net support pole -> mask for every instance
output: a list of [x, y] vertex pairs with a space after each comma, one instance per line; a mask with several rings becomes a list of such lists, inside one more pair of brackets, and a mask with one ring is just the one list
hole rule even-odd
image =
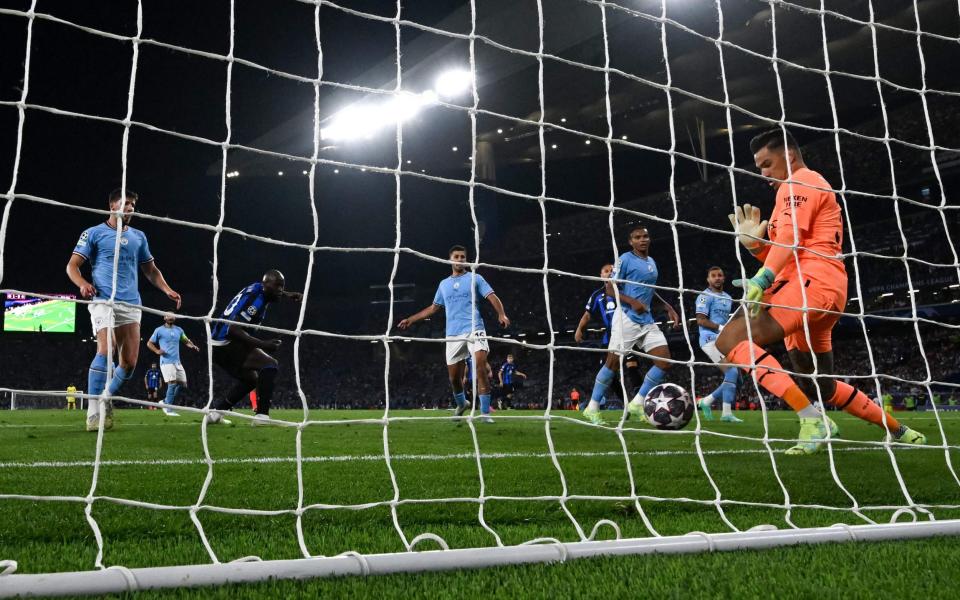
[[264, 581], [270, 579], [308, 579], [320, 577], [442, 571], [535, 563], [563, 562], [574, 559], [604, 556], [659, 554], [679, 554], [718, 551], [757, 550], [793, 545], [914, 539], [946, 535], [960, 535], [960, 519], [867, 525], [842, 525], [805, 529], [769, 530], [710, 534], [695, 532], [686, 535], [589, 542], [550, 543], [466, 549], [364, 555], [353, 553], [331, 557], [288, 560], [237, 562], [203, 565], [129, 569], [118, 566], [96, 571], [32, 575], [0, 574], [0, 599], [22, 596], [95, 595], [177, 587], [195, 587]]

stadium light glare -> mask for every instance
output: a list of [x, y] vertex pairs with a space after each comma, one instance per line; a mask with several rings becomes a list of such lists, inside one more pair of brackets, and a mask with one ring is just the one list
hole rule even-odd
[[455, 69], [442, 72], [435, 81], [434, 90], [440, 97], [447, 98], [454, 98], [470, 90], [474, 82], [472, 74], [468, 71], [461, 69]]
[[278, 171], [278, 176], [281, 176], [281, 178], [284, 174], [284, 172], [282, 171]]
[[498, 128], [497, 131], [498, 134], [502, 134], [503, 133], [503, 129], [502, 128]]

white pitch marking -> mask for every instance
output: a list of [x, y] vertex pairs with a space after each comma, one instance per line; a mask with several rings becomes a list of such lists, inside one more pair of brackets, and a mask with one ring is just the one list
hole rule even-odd
[[[161, 466], [184, 465], [205, 465], [206, 461], [198, 459], [152, 459], [148, 460], [100, 460], [100, 466]], [[40, 461], [36, 462], [0, 462], [0, 468], [56, 468], [93, 467], [93, 461]], [[476, 458], [473, 453], [457, 453], [455, 454], [407, 454], [391, 455], [391, 461], [439, 461]], [[301, 460], [305, 463], [319, 463], [359, 461], [364, 462], [383, 461], [384, 457], [381, 453], [370, 455], [340, 455], [305, 457]], [[229, 458], [212, 460], [213, 464], [251, 464], [296, 463], [296, 457], [261, 457], [259, 458]], [[481, 453], [481, 459], [550, 458], [550, 453], [504, 452], [506, 453]], [[623, 452], [617, 451], [607, 452], [557, 452], [556, 456], [562, 458], [618, 457], [623, 457]], [[696, 456], [697, 452], [682, 450], [674, 451], [664, 450], [662, 451], [630, 452], [630, 456]], [[703, 455], [720, 455], [767, 454], [767, 450], [724, 450], [704, 451]], [[884, 451], [884, 446], [868, 447], [834, 448], [834, 452]], [[897, 450], [918, 450], [922, 448], [899, 448]], [[785, 449], [773, 451], [782, 454]]]

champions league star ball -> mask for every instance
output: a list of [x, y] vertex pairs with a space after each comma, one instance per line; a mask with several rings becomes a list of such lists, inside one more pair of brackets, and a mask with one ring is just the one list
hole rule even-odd
[[650, 390], [644, 400], [644, 412], [650, 424], [658, 429], [667, 430], [678, 430], [684, 428], [692, 419], [695, 409], [694, 404], [687, 392], [680, 386], [670, 383], [663, 383]]

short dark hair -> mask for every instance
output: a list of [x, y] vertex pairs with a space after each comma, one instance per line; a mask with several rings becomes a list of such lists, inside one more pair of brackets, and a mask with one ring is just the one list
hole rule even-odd
[[[120, 188], [116, 188], [109, 193], [108, 199], [108, 203], [111, 204], [115, 202], [120, 200], [124, 195], [124, 190]], [[131, 200], [137, 201], [139, 197], [137, 193], [127, 187], [125, 197]]]
[[760, 133], [751, 139], [750, 144], [751, 153], [755, 154], [763, 148], [768, 148], [774, 150], [784, 147], [784, 138], [788, 147], [795, 150], [799, 149], [797, 142], [788, 129], [778, 127], [774, 127]]
[[632, 236], [633, 232], [640, 230], [645, 230], [649, 232], [648, 228], [645, 224], [639, 223], [630, 227], [628, 231], [628, 237]]
[[449, 249], [448, 253], [448, 257], [452, 255], [455, 252], [460, 251], [467, 252], [467, 250], [464, 246], [460, 245], [454, 245]]
[[724, 271], [723, 270], [723, 268], [719, 266], [712, 266], [707, 269], [706, 274], [708, 275], [712, 272], [716, 270]]

